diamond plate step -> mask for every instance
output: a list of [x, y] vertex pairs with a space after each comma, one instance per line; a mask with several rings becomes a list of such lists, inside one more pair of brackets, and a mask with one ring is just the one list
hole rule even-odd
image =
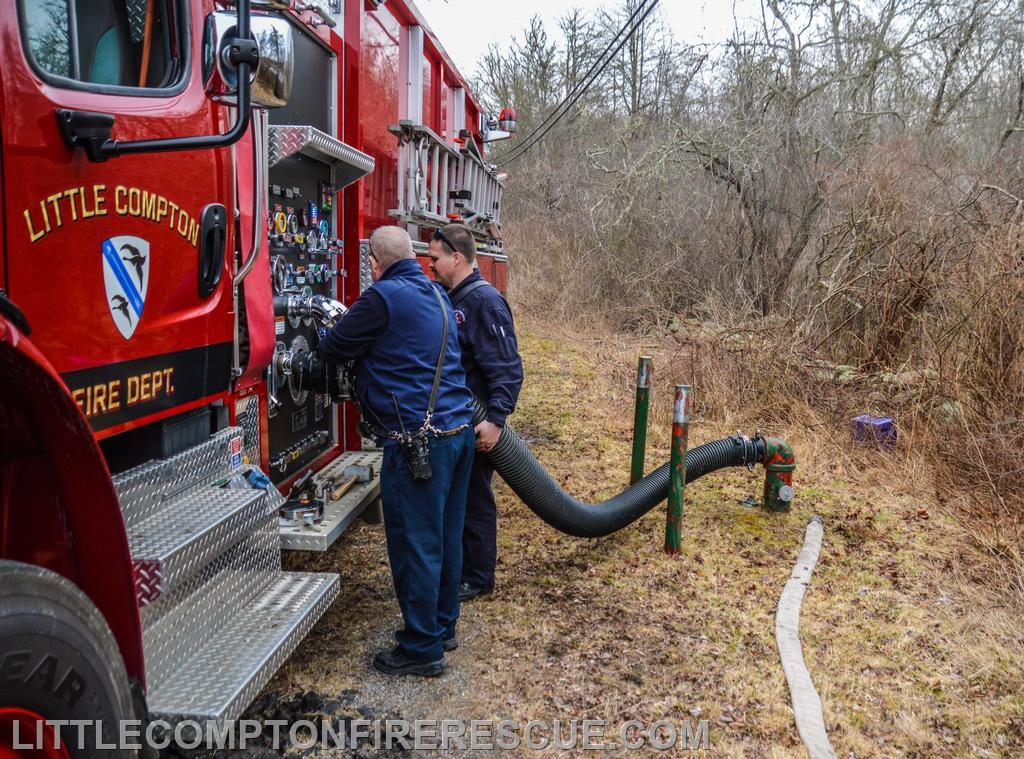
[[138, 522], [161, 511], [167, 503], [222, 476], [227, 475], [242, 466], [243, 430], [237, 427], [230, 427], [215, 433], [205, 442], [169, 458], [151, 461], [112, 477], [126, 526], [131, 528]]
[[128, 540], [133, 561], [137, 598], [140, 607], [146, 606], [190, 577], [244, 537], [253, 533], [275, 510], [269, 505], [266, 492], [248, 488], [202, 487], [166, 503], [160, 511], [134, 522], [128, 529]]
[[140, 611], [147, 679], [152, 688], [168, 678], [191, 653], [219, 629], [243, 610], [249, 602], [281, 574], [281, 563], [276, 518], [271, 517], [253, 535], [242, 540], [196, 574]]
[[240, 611], [178, 661], [173, 671], [163, 681], [150, 683], [147, 699], [152, 717], [172, 721], [189, 719], [218, 722], [221, 726], [228, 720], [237, 718], [335, 599], [340, 588], [337, 575], [281, 572]]
[[320, 524], [304, 525], [282, 520], [280, 529], [282, 549], [321, 552], [326, 551], [361, 513], [380, 497], [380, 476], [383, 454], [378, 451], [355, 451], [345, 453], [318, 473], [315, 480], [318, 484], [326, 482], [333, 478], [340, 483], [345, 467], [352, 465], [373, 466], [374, 477], [371, 481], [355, 486], [338, 501], [325, 500], [324, 518]]

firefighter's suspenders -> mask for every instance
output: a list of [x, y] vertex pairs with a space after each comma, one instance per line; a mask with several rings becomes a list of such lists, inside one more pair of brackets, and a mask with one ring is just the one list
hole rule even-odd
[[454, 310], [469, 294], [482, 287], [490, 285], [485, 279], [481, 279], [470, 284], [460, 291], [452, 300], [452, 306]]

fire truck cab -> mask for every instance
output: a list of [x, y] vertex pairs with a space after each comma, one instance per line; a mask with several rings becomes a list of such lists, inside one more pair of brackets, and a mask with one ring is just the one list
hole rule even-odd
[[504, 291], [508, 269], [499, 230], [504, 177], [487, 161], [486, 143], [515, 132], [515, 112], [486, 116], [431, 30], [410, 0], [237, 0], [0, 0], [0, 231], [4, 243], [0, 281], [0, 756], [14, 734], [35, 735], [39, 719], [141, 720], [229, 720], [238, 716], [337, 596], [338, 576], [281, 571], [281, 549], [325, 550], [360, 513], [373, 513], [380, 482], [344, 478], [352, 465], [372, 466], [379, 455], [360, 437], [342, 366], [311, 375], [306, 366], [320, 336], [369, 283], [365, 239], [381, 224], [407, 227], [424, 256], [430, 231], [455, 220], [475, 232], [482, 274]]

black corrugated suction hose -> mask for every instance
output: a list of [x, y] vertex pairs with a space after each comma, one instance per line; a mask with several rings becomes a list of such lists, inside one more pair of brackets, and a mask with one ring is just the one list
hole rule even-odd
[[[486, 455], [497, 472], [532, 511], [553, 528], [576, 537], [595, 538], [611, 534], [635, 521], [667, 498], [669, 485], [669, 464], [665, 463], [624, 491], [602, 503], [589, 504], [578, 501], [565, 492], [536, 459], [520, 437], [506, 424], [495, 447]], [[690, 482], [704, 475], [725, 467], [746, 465], [763, 462], [765, 454], [764, 439], [737, 436], [707, 443], [688, 451], [686, 455], [686, 481]], [[483, 420], [486, 410], [477, 400], [475, 422]]]

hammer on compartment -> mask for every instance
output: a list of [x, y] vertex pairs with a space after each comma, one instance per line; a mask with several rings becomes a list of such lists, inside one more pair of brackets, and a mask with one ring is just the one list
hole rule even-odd
[[349, 465], [344, 468], [342, 476], [344, 480], [330, 495], [331, 501], [337, 501], [346, 493], [359, 482], [368, 482], [373, 479], [374, 473], [372, 465], [365, 466], [361, 465]]

